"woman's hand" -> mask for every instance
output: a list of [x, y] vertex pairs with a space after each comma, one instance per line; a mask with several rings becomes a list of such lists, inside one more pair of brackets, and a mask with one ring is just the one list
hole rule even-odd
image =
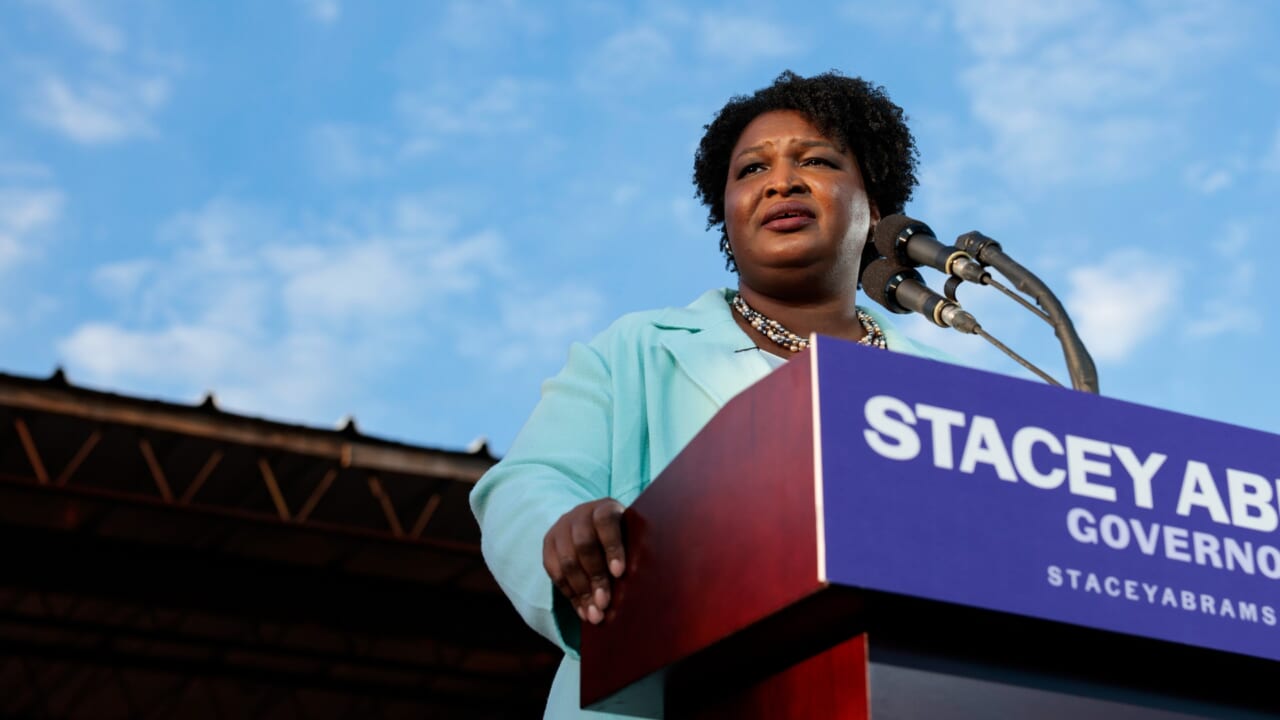
[[594, 624], [600, 623], [611, 600], [611, 581], [624, 573], [625, 557], [620, 519], [625, 508], [615, 499], [605, 498], [581, 504], [566, 513], [553, 525], [544, 538], [543, 553], [544, 566], [553, 583], [568, 600], [582, 620]]

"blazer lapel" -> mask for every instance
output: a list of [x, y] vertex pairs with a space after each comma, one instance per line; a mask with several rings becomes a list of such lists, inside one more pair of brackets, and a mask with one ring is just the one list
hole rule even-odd
[[[657, 327], [664, 330], [660, 343], [673, 355], [677, 369], [704, 391], [718, 407], [770, 372], [771, 366], [751, 339], [737, 325], [727, 302], [725, 290], [711, 290], [686, 307], [668, 309], [652, 322]], [[913, 341], [900, 333], [885, 314], [871, 308], [863, 308], [875, 318], [885, 332], [890, 350], [951, 362], [955, 360], [938, 351]]]
[[725, 300], [724, 291], [716, 290], [705, 294], [688, 307], [670, 310], [655, 320], [654, 325], [673, 332], [665, 332], [660, 343], [672, 354], [678, 369], [710, 396], [717, 406], [722, 405], [749, 385], [768, 374], [770, 366], [750, 338], [738, 327]]

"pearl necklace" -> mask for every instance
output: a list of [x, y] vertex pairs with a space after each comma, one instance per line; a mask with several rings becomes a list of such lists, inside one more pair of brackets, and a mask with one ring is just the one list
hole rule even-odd
[[[740, 293], [736, 293], [730, 302], [731, 306], [743, 316], [751, 326], [779, 345], [794, 353], [809, 347], [809, 340], [790, 331], [776, 321], [758, 312], [747, 304]], [[857, 317], [865, 332], [864, 337], [858, 340], [859, 344], [887, 349], [887, 341], [883, 331], [872, 317], [860, 308], [856, 308]]]

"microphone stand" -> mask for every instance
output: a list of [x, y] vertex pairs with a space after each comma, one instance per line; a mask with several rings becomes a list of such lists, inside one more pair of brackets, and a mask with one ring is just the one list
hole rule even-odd
[[[863, 267], [861, 284], [868, 297], [892, 312], [907, 314], [913, 311], [928, 318], [936, 325], [950, 328], [962, 333], [978, 335], [1024, 367], [1052, 385], [1061, 386], [1059, 382], [984, 330], [976, 318], [962, 308], [955, 297], [953, 283], [948, 282], [946, 299], [934, 293], [924, 283], [919, 273], [910, 266], [886, 257], [879, 257]], [[953, 248], [955, 256], [964, 256], [974, 269], [980, 271], [981, 283], [997, 286], [1047, 321], [1047, 315], [993, 279], [980, 263], [963, 252]], [[959, 282], [959, 277], [953, 275], [952, 280]]]
[[1096, 367], [1083, 342], [1078, 335], [1070, 318], [1062, 304], [1046, 284], [1030, 271], [1004, 253], [999, 243], [977, 231], [972, 231], [960, 236], [955, 245], [983, 265], [994, 268], [1008, 279], [1017, 289], [1030, 295], [1044, 311], [1044, 315], [1053, 327], [1064, 353], [1064, 358], [1075, 389], [1098, 394], [1099, 388]]

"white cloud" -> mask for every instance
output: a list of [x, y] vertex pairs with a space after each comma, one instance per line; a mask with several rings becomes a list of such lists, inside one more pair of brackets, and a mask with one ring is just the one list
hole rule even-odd
[[91, 281], [93, 288], [100, 294], [111, 299], [124, 302], [135, 295], [149, 274], [155, 271], [155, 263], [146, 259], [138, 259], [111, 263], [101, 266], [92, 272]]
[[[973, 229], [973, 225], [989, 226], [1006, 224], [1018, 217], [1021, 211], [1012, 198], [987, 192], [987, 185], [983, 181], [990, 170], [990, 158], [985, 152], [956, 147], [945, 148], [929, 162], [921, 166], [919, 173], [920, 184], [907, 211], [908, 215], [929, 219], [935, 231], [941, 234], [957, 234]], [[963, 222], [967, 227], [956, 226]]]
[[472, 88], [438, 87], [429, 92], [402, 92], [396, 99], [396, 107], [414, 138], [409, 142], [430, 142], [442, 135], [483, 134], [515, 132], [529, 129], [533, 124], [546, 91], [541, 84], [510, 77], [501, 77], [478, 93]]
[[22, 264], [41, 256], [48, 232], [58, 221], [64, 202], [62, 193], [52, 188], [34, 189], [24, 187], [0, 186], [0, 332], [5, 331], [16, 322], [38, 322], [57, 301], [28, 283], [22, 283], [16, 271]]
[[1101, 2], [1036, 2], [972, 0], [955, 5], [957, 29], [973, 51], [977, 62], [961, 74], [964, 86], [969, 90], [973, 114], [993, 134], [993, 156], [1011, 182], [1041, 186], [1087, 178], [1092, 182], [1112, 180], [1150, 171], [1180, 136], [1174, 109], [1185, 99], [1185, 75], [1205, 68], [1231, 39], [1230, 15], [1206, 5], [1149, 5], [1137, 10]]
[[759, 60], [781, 57], [793, 53], [796, 47], [788, 38], [783, 25], [756, 18], [745, 17], [738, 14], [723, 13], [715, 14], [708, 13], [702, 17], [701, 36], [704, 52], [716, 58], [743, 64]]
[[1016, 0], [971, 0], [956, 3], [956, 23], [963, 36], [967, 36], [974, 51], [983, 56], [1005, 57], [1023, 53], [1040, 45], [1055, 31], [1070, 23], [1098, 14], [1100, 8], [1096, 0], [1050, 0], [1034, 3], [1027, 3]]
[[10, 269], [38, 252], [35, 244], [38, 233], [52, 225], [58, 219], [64, 200], [60, 191], [49, 189], [35, 190], [9, 187], [0, 189], [0, 274]]
[[59, 17], [79, 40], [93, 49], [103, 53], [112, 54], [125, 50], [126, 41], [122, 32], [114, 25], [102, 18], [98, 13], [98, 8], [80, 0], [44, 0], [43, 5]]
[[308, 135], [307, 144], [312, 164], [322, 177], [339, 181], [354, 181], [383, 175], [388, 167], [387, 159], [391, 152], [391, 141], [382, 133], [375, 130], [347, 124], [329, 123], [313, 128]]
[[388, 238], [371, 237], [358, 243], [328, 247], [316, 245], [266, 248], [264, 257], [281, 281], [282, 298], [288, 316], [301, 325], [326, 325], [358, 323], [380, 318], [409, 318], [417, 310], [435, 300], [473, 290], [481, 283], [482, 275], [499, 266], [502, 244], [498, 236], [490, 231], [462, 239], [446, 241], [422, 237]]
[[222, 409], [293, 421], [310, 421], [325, 414], [339, 415], [332, 403], [350, 401], [343, 391], [361, 375], [356, 349], [341, 345], [341, 339], [314, 333], [290, 333], [271, 343], [215, 325], [177, 323], [154, 330], [136, 330], [109, 323], [91, 323], [80, 326], [58, 346], [77, 382], [113, 387], [125, 386], [140, 394], [158, 395], [157, 388], [173, 388], [191, 402], [206, 392], [214, 392]]
[[1230, 264], [1234, 264], [1245, 260], [1244, 255], [1250, 243], [1250, 238], [1253, 231], [1250, 225], [1242, 222], [1230, 222], [1223, 232], [1215, 236], [1209, 244], [1211, 251], [1224, 261]]
[[1200, 164], [1191, 166], [1187, 169], [1184, 176], [1187, 183], [1191, 188], [1203, 194], [1209, 195], [1229, 187], [1235, 179], [1232, 172], [1225, 168], [1210, 168]]
[[622, 183], [615, 186], [610, 195], [610, 201], [617, 207], [624, 208], [631, 205], [633, 201], [640, 197], [642, 192], [642, 188], [636, 184], [628, 183]]
[[471, 328], [459, 341], [459, 350], [465, 355], [480, 359], [503, 371], [513, 370], [535, 362], [562, 359], [567, 345], [573, 341], [586, 341], [598, 322], [598, 310], [604, 303], [604, 298], [592, 288], [567, 283], [559, 286], [535, 292], [528, 288], [509, 291], [501, 302], [501, 323], [497, 326]]
[[617, 33], [607, 38], [585, 60], [578, 76], [579, 85], [593, 92], [629, 94], [667, 78], [674, 54], [668, 33], [647, 25], [640, 25]]
[[300, 1], [308, 15], [314, 20], [323, 24], [331, 24], [339, 20], [341, 13], [341, 3], [337, 0], [300, 0]]
[[1200, 308], [1194, 313], [1185, 330], [1192, 338], [1207, 338], [1234, 333], [1255, 333], [1261, 331], [1265, 321], [1257, 307], [1259, 303], [1254, 300], [1258, 276], [1258, 264], [1249, 257], [1249, 246], [1257, 233], [1252, 223], [1241, 221], [1229, 222], [1207, 247], [1218, 260], [1211, 266], [1223, 269], [1226, 281], [1208, 285], [1208, 290], [1200, 299]]
[[548, 28], [548, 22], [536, 9], [536, 5], [515, 0], [455, 0], [448, 4], [438, 25], [438, 36], [441, 41], [460, 48], [492, 51], [515, 39], [540, 35]]
[[37, 122], [82, 144], [104, 144], [152, 134], [154, 130], [150, 119], [167, 101], [169, 94], [169, 81], [163, 76], [127, 76], [115, 73], [106, 73], [78, 84], [73, 84], [60, 75], [49, 73], [33, 82], [25, 107], [28, 116]]
[[88, 50], [69, 64], [51, 52], [44, 57], [24, 59], [22, 65], [25, 69], [17, 90], [20, 107], [27, 118], [76, 142], [89, 145], [113, 143], [155, 134], [154, 116], [168, 102], [171, 92], [171, 80], [181, 64], [177, 58], [158, 53], [149, 48], [131, 49], [122, 30], [102, 15], [102, 4], [79, 0], [47, 0], [40, 5], [54, 14]]
[[[1251, 306], [1231, 298], [1217, 297], [1206, 300], [1194, 319], [1188, 325], [1186, 331], [1190, 337], [1199, 339], [1231, 334], [1255, 334], [1264, 328], [1265, 322], [1261, 314]], [[1251, 266], [1239, 268], [1237, 278], [1251, 284], [1256, 274]]]
[[1263, 159], [1263, 167], [1271, 171], [1280, 172], [1280, 127], [1277, 127], [1269, 149], [1265, 153]]
[[49, 168], [38, 163], [20, 162], [0, 162], [0, 179], [19, 181], [26, 181], [35, 180], [40, 181], [49, 180], [53, 175]]
[[707, 210], [702, 204], [691, 198], [680, 196], [671, 199], [668, 206], [672, 219], [672, 223], [682, 234], [692, 238], [702, 238], [714, 233], [713, 245], [719, 241], [719, 231], [707, 230]]
[[[1127, 359], [1140, 344], [1162, 329], [1165, 319], [1173, 314], [1182, 282], [1180, 271], [1171, 264], [1137, 250], [1122, 250], [1110, 254], [1097, 265], [1080, 267], [1070, 273], [1066, 304], [1081, 337], [1095, 359], [1102, 361], [1121, 361]], [[1141, 291], [1135, 290], [1135, 278], [1141, 276]]]
[[247, 366], [260, 351], [245, 339], [226, 329], [196, 324], [175, 324], [156, 331], [139, 331], [105, 323], [86, 323], [75, 330], [60, 346], [60, 351], [70, 359], [74, 367], [93, 381], [119, 382], [122, 378], [146, 376], [154, 380], [183, 380], [193, 377], [218, 377], [228, 373], [237, 374], [251, 369]]
[[[891, 5], [859, 2], [846, 3], [839, 10], [840, 15], [849, 20], [857, 28], [856, 32], [860, 34], [898, 34], [908, 33], [918, 37], [919, 33], [935, 34], [942, 31], [947, 21], [946, 15], [940, 4], [925, 0], [921, 2], [911, 2], [907, 0], [901, 0]], [[852, 39], [856, 40], [858, 35], [851, 35]]]
[[[436, 211], [435, 229], [452, 227], [428, 198], [404, 198], [374, 215], [367, 228], [339, 224], [293, 229], [261, 209], [221, 199], [170, 220], [161, 230], [159, 252], [149, 259], [117, 261], [94, 272], [94, 287], [112, 302], [109, 318], [82, 323], [58, 344], [69, 371], [90, 384], [194, 398], [215, 388], [222, 407], [279, 418], [305, 419], [327, 414], [335, 417], [350, 409], [363, 383], [382, 378], [387, 368], [423, 353], [454, 352], [450, 344], [465, 325], [450, 308], [481, 296], [505, 275], [502, 239], [486, 230], [456, 239], [412, 220]], [[481, 327], [493, 325], [492, 319], [474, 323]]]

